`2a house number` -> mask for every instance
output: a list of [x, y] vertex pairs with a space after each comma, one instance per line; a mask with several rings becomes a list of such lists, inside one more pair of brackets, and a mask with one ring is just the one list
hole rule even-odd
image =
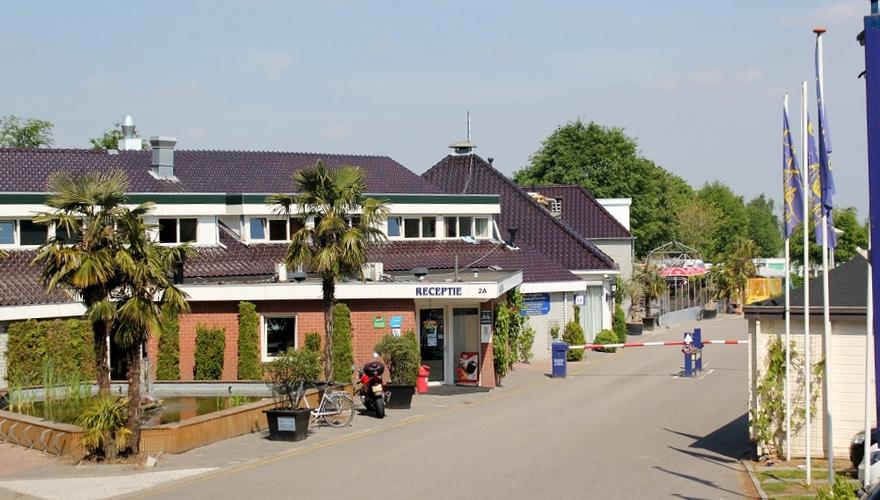
[[487, 290], [488, 289], [480, 287], [482, 288], [478, 288], [478, 294], [487, 294]]

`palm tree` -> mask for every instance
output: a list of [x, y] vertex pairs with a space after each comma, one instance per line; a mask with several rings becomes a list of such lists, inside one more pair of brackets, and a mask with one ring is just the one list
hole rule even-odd
[[[40, 248], [32, 263], [43, 265], [42, 280], [48, 291], [60, 286], [74, 291], [86, 306], [86, 315], [92, 325], [98, 386], [101, 393], [108, 393], [110, 388], [109, 339], [114, 327], [115, 308], [111, 295], [120, 285], [116, 270], [115, 255], [123, 249], [114, 224], [128, 212], [124, 205], [125, 194], [128, 184], [126, 177], [119, 170], [102, 173], [89, 173], [80, 177], [64, 172], [58, 173], [49, 178], [48, 189], [51, 193], [46, 202], [53, 211], [39, 214], [34, 218], [37, 223], [56, 226], [56, 235]], [[134, 209], [131, 214], [145, 213], [146, 209], [142, 206]], [[65, 232], [68, 238], [61, 237]]]
[[139, 444], [141, 392], [142, 354], [150, 333], [161, 333], [162, 325], [160, 319], [163, 308], [174, 313], [189, 309], [184, 294], [172, 284], [168, 271], [185, 256], [190, 247], [162, 247], [148, 235], [153, 227], [142, 220], [153, 208], [153, 203], [144, 203], [129, 209], [125, 193], [129, 186], [127, 178], [121, 171], [101, 172], [77, 177], [61, 171], [50, 178], [49, 188], [53, 193], [46, 202], [55, 211], [39, 214], [35, 219], [38, 223], [52, 224], [63, 233], [76, 236], [71, 243], [57, 234], [41, 247], [33, 263], [43, 263], [42, 278], [49, 290], [59, 285], [69, 288], [82, 298], [93, 328], [100, 393], [109, 393], [109, 370], [107, 349], [111, 333], [118, 345], [126, 349], [128, 363], [129, 401], [127, 426], [131, 432], [132, 451], [137, 453]]
[[732, 287], [738, 294], [738, 301], [740, 305], [744, 305], [746, 298], [746, 287], [748, 282], [748, 278], [754, 275], [756, 270], [753, 260], [759, 253], [757, 246], [753, 240], [741, 240], [735, 243], [732, 251], [725, 260], [725, 268], [728, 274]]
[[645, 309], [645, 315], [650, 317], [650, 306], [652, 301], [661, 297], [667, 288], [666, 280], [663, 276], [659, 274], [659, 270], [655, 264], [649, 262], [636, 268], [633, 279], [640, 284], [641, 297], [644, 299]]
[[385, 235], [377, 226], [387, 216], [388, 210], [382, 201], [363, 197], [365, 172], [358, 167], [346, 166], [330, 169], [319, 160], [314, 167], [299, 171], [293, 174], [296, 195], [280, 194], [271, 195], [266, 198], [266, 203], [275, 206], [275, 212], [286, 216], [295, 213], [305, 221], [314, 220], [314, 224], [307, 224], [291, 236], [285, 263], [291, 269], [302, 267], [320, 275], [322, 283], [322, 304], [325, 322], [325, 376], [328, 381], [332, 378], [332, 355], [333, 309], [336, 303], [334, 284], [343, 277], [357, 277], [362, 279], [362, 268], [367, 259], [367, 248], [373, 243], [383, 240]]
[[150, 334], [155, 333], [162, 334], [164, 324], [162, 320], [166, 313], [176, 314], [189, 310], [185, 294], [173, 284], [168, 271], [183, 260], [189, 251], [189, 246], [161, 247], [148, 233], [153, 226], [144, 223], [142, 217], [126, 215], [117, 221], [117, 231], [126, 251], [117, 253], [116, 264], [120, 283], [124, 284], [116, 296], [117, 326], [115, 334], [116, 343], [126, 349], [127, 357], [128, 398], [129, 404], [126, 427], [131, 431], [131, 451], [136, 454], [139, 446], [141, 404], [142, 400], [143, 357]]

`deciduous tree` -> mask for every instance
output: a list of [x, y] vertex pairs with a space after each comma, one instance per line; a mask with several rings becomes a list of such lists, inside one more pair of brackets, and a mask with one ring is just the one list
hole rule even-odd
[[32, 118], [20, 118], [14, 115], [6, 115], [0, 119], [0, 148], [38, 148], [51, 146], [53, 142], [52, 131], [53, 124], [49, 121]]

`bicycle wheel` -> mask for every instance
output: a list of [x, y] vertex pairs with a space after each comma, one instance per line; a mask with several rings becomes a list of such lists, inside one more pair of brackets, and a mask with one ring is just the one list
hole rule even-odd
[[354, 403], [351, 397], [344, 393], [339, 392], [328, 395], [324, 405], [323, 420], [332, 427], [343, 427], [348, 425], [352, 420], [354, 416]]

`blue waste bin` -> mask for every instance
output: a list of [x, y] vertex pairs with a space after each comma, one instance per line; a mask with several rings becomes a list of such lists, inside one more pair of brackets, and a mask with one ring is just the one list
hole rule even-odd
[[567, 369], [567, 360], [568, 344], [564, 342], [552, 342], [552, 377], [566, 377]]

